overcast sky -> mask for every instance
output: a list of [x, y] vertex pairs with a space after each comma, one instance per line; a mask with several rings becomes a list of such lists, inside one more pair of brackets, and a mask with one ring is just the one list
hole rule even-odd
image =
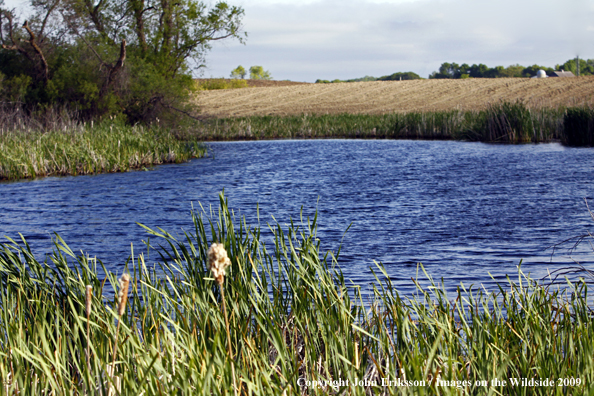
[[[242, 6], [245, 11], [244, 30], [249, 34], [245, 46], [233, 41], [217, 42], [207, 57], [207, 67], [201, 71], [204, 77], [228, 77], [232, 69], [242, 64], [246, 69], [253, 65], [262, 65], [275, 79], [313, 82], [317, 79], [348, 79], [369, 75], [378, 77], [400, 71], [413, 71], [425, 78], [444, 62], [471, 63], [484, 63], [491, 67], [499, 65], [506, 66], [513, 64], [554, 66], [578, 55], [584, 58], [594, 58], [594, 0], [397, 0], [228, 0], [229, 4]], [[19, 0], [5, 0], [8, 5], [18, 4]]]
[[348, 79], [369, 75], [378, 77], [400, 71], [413, 71], [425, 78], [444, 62], [471, 63], [484, 63], [490, 66], [517, 64], [527, 65], [538, 64], [552, 67], [578, 55], [584, 58], [594, 58], [594, 0], [537, 1], [531, 0], [322, 0], [314, 1], [263, 0], [230, 0], [230, 3], [242, 6], [245, 11], [244, 25], [249, 37], [245, 46], [230, 42], [217, 44], [209, 56], [205, 77], [228, 76], [231, 70], [240, 64], [247, 68], [252, 65], [262, 65], [274, 78], [313, 82], [317, 79]]

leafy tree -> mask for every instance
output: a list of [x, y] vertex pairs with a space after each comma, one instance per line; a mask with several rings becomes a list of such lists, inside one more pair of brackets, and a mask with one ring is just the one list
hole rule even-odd
[[273, 78], [272, 77], [269, 71], [265, 71], [262, 66], [253, 66], [249, 68], [250, 75], [250, 79], [263, 80], [270, 80]]
[[26, 86], [24, 101], [26, 105], [62, 104], [76, 107], [86, 119], [106, 114], [124, 113], [130, 122], [149, 121], [161, 113], [179, 110], [193, 86], [191, 71], [204, 65], [205, 56], [215, 41], [234, 38], [242, 42], [246, 36], [241, 30], [242, 9], [220, 1], [210, 8], [198, 0], [77, 0], [31, 0], [31, 12], [23, 24], [13, 11], [0, 4], [0, 71], [10, 80], [22, 75], [29, 77], [31, 83]]
[[438, 72], [434, 72], [428, 77], [434, 79], [446, 79], [459, 78], [460, 74], [460, 66], [456, 63], [452, 63], [444, 62], [440, 67]]
[[487, 77], [488, 75], [489, 70], [488, 66], [487, 66], [483, 64], [474, 64], [468, 68], [469, 76], [475, 78], [480, 78]]
[[231, 71], [231, 78], [236, 78], [245, 79], [246, 73], [247, 73], [244, 67], [240, 65], [238, 67]]
[[523, 73], [524, 67], [518, 64], [514, 64], [516, 65], [511, 65], [506, 68], [501, 72], [500, 73], [500, 77], [523, 77]]

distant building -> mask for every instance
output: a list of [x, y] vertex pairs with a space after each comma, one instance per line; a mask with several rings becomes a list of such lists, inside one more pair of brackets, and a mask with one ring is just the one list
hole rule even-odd
[[575, 76], [572, 72], [568, 71], [560, 70], [562, 71], [555, 71], [549, 76], [552, 77], [575, 77]]
[[539, 70], [535, 76], [531, 77], [532, 78], [545, 78], [549, 77], [547, 76], [545, 71], [541, 69], [542, 70]]

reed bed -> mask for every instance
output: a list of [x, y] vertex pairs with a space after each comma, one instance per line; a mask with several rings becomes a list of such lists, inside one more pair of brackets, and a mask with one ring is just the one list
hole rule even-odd
[[505, 102], [491, 105], [486, 110], [460, 110], [375, 114], [306, 114], [299, 116], [258, 116], [216, 119], [210, 120], [196, 132], [203, 140], [245, 140], [295, 138], [360, 138], [383, 139], [421, 139], [460, 140], [515, 143], [556, 141], [563, 138], [565, 109], [531, 108], [520, 102], [510, 103]]
[[568, 109], [564, 119], [564, 128], [565, 132], [563, 138], [564, 143], [571, 146], [594, 146], [594, 109], [590, 107], [581, 107]]
[[0, 133], [0, 180], [13, 180], [46, 176], [65, 175], [78, 175], [117, 172], [146, 168], [159, 164], [184, 162], [195, 157], [203, 157], [206, 153], [206, 147], [195, 140], [179, 139], [174, 133], [158, 127], [129, 126], [115, 122], [105, 122], [98, 124], [79, 124], [58, 129], [44, 130], [20, 128], [6, 130]]
[[[150, 266], [155, 251], [131, 256], [117, 272], [130, 275], [117, 283], [116, 274], [105, 269], [106, 279], [98, 279], [96, 269], [104, 264], [76, 254], [57, 236], [55, 253], [44, 262], [37, 261], [25, 240], [2, 243], [0, 254], [1, 308], [0, 315], [0, 379], [3, 394], [139, 395], [143, 394], [338, 395], [585, 395], [594, 392], [594, 324], [586, 282], [567, 283], [563, 289], [552, 290], [521, 272], [495, 292], [461, 287], [451, 296], [431, 280], [429, 288], [418, 287], [417, 296], [400, 296], [380, 264], [375, 269], [370, 299], [359, 286], [347, 281], [340, 270], [337, 255], [323, 251], [316, 233], [317, 217], [270, 225], [275, 237], [269, 247], [263, 242], [260, 227], [249, 227], [244, 220], [235, 218], [222, 194], [218, 214], [193, 213], [194, 229], [178, 239], [161, 229], [146, 229], [159, 260]], [[552, 380], [553, 386], [541, 385]]]

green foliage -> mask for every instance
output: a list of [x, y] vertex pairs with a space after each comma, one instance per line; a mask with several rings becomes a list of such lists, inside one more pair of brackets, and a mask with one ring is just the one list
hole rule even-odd
[[[483, 64], [474, 64], [470, 66], [467, 64], [458, 65], [457, 63], [450, 63], [446, 62], [441, 65], [438, 71], [434, 72], [428, 77], [434, 79], [450, 79], [467, 78], [471, 77], [476, 78], [524, 77], [531, 77], [535, 76], [539, 70], [544, 70], [549, 76], [555, 70], [562, 70], [570, 71], [577, 75], [576, 59], [571, 59], [561, 65], [556, 65], [554, 69], [550, 67], [535, 65], [524, 67], [518, 64], [509, 66], [505, 69], [502, 65], [491, 68]], [[580, 59], [580, 75], [594, 75], [594, 60], [587, 60]]]
[[227, 89], [248, 88], [248, 82], [243, 79], [234, 79], [228, 80], [221, 78], [217, 79], [209, 79], [203, 80], [197, 83], [197, 90], [212, 90]]
[[378, 78], [377, 80], [385, 81], [394, 80], [410, 80], [421, 79], [421, 77], [417, 74], [413, 72], [398, 72], [387, 76], [383, 76]]
[[192, 68], [200, 68], [204, 63], [205, 56], [214, 41], [226, 38], [234, 38], [242, 42], [245, 36], [241, 31], [243, 9], [219, 2], [210, 7], [200, 0], [163, 1], [141, 0], [120, 0], [95, 3], [78, 0], [58, 4], [51, 0], [31, 0], [30, 14], [24, 26], [13, 12], [0, 6], [1, 38], [0, 71], [6, 77], [0, 100], [24, 102], [29, 109], [39, 106], [67, 106], [78, 111], [83, 121], [113, 115], [124, 114], [129, 123], [152, 122], [158, 117], [163, 120], [181, 115], [177, 110], [186, 111], [185, 104], [194, 84], [191, 76]]
[[240, 65], [235, 69], [231, 71], [231, 78], [241, 79], [245, 79], [246, 73], [247, 73], [244, 67]]
[[2, 93], [3, 97], [12, 102], [19, 103], [24, 102], [29, 91], [32, 81], [31, 77], [22, 74], [13, 76], [7, 79], [3, 76], [2, 87]]
[[[579, 63], [580, 67], [579, 74], [581, 76], [594, 75], [594, 59], [585, 60], [583, 59], [579, 59]], [[570, 59], [563, 64], [554, 66], [556, 70], [560, 70], [571, 71], [574, 75], [578, 76], [577, 68], [577, 64], [576, 59]]]
[[499, 72], [500, 76], [503, 77], [524, 77], [523, 72], [525, 68], [522, 66], [518, 64], [514, 65], [511, 65], [504, 69]]
[[250, 79], [261, 80], [270, 80], [273, 78], [272, 77], [269, 71], [265, 71], [262, 66], [251, 66], [249, 70], [250, 74]]
[[[400, 295], [381, 263], [374, 266], [367, 289], [348, 281], [340, 270], [338, 253], [326, 252], [317, 236], [318, 216], [272, 224], [273, 242], [265, 241], [260, 228], [247, 225], [245, 219], [235, 217], [222, 193], [218, 213], [192, 213], [193, 229], [178, 239], [164, 230], [145, 228], [150, 238], [145, 254], [132, 253], [121, 270], [131, 274], [127, 308], [118, 316], [118, 274], [107, 270], [101, 261], [76, 254], [56, 235], [54, 252], [44, 262], [38, 261], [25, 239], [0, 243], [0, 330], [3, 336], [0, 346], [0, 373], [4, 394], [120, 394], [124, 395], [157, 394], [232, 394], [235, 382], [241, 395], [367, 395], [371, 394], [410, 395], [551, 395], [551, 388], [490, 384], [493, 378], [574, 379], [557, 394], [588, 395], [594, 391], [594, 325], [586, 282], [567, 282], [563, 288], [545, 285], [518, 271], [516, 282], [510, 279], [493, 292], [463, 286], [449, 294], [419, 266], [422, 279], [414, 279], [415, 295]], [[231, 263], [220, 289], [208, 268], [207, 250], [214, 241], [223, 244]], [[341, 381], [335, 388], [305, 387], [306, 381]], [[386, 386], [383, 381], [418, 381], [418, 386]], [[92, 286], [91, 309], [87, 316], [85, 298], [86, 285]], [[112, 364], [117, 331], [118, 359]], [[227, 334], [223, 303], [229, 313]]]

